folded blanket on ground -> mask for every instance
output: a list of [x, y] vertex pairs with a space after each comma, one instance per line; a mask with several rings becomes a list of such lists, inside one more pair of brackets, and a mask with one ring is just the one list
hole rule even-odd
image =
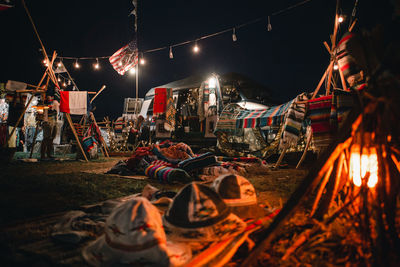
[[181, 169], [177, 168], [173, 168], [165, 166], [159, 165], [149, 165], [145, 170], [145, 175], [160, 182], [165, 183], [169, 183], [180, 182], [185, 183], [189, 182], [193, 180], [189, 174], [185, 171]]
[[188, 159], [180, 162], [178, 164], [178, 168], [185, 170], [186, 172], [190, 172], [199, 169], [212, 165], [216, 163], [216, 158], [214, 154], [210, 152], [201, 155], [197, 157]]
[[252, 157], [232, 157], [218, 156], [216, 157], [217, 161], [229, 162], [233, 161], [242, 162], [260, 162], [261, 160], [260, 158]]

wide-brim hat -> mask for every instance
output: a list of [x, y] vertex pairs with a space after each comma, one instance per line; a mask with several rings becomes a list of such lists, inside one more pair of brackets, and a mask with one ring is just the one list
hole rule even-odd
[[246, 225], [240, 218], [233, 214], [217, 193], [203, 184], [193, 182], [183, 188], [178, 192], [169, 208], [166, 212], [163, 217], [164, 228], [167, 235], [173, 240], [179, 241], [210, 242], [222, 240], [236, 235], [240, 233], [245, 229]]
[[165, 233], [163, 229], [161, 216], [158, 210], [146, 199], [142, 197], [138, 197], [131, 200], [127, 201], [116, 207], [107, 219], [104, 234], [84, 248], [82, 254], [85, 260], [90, 264], [94, 266], [117, 266], [121, 265], [142, 266], [182, 266], [190, 260], [191, 256], [191, 251], [188, 245], [167, 241]]
[[261, 207], [258, 203], [255, 189], [253, 185], [247, 179], [242, 176], [234, 174], [230, 174], [228, 175], [223, 175], [214, 180], [211, 186], [219, 195], [227, 205], [231, 211], [243, 219], [253, 219], [262, 217], [266, 215], [267, 211]]

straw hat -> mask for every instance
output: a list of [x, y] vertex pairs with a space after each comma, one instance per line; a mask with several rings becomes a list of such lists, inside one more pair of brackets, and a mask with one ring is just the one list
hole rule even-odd
[[265, 216], [267, 213], [267, 211], [258, 205], [256, 193], [254, 186], [245, 178], [239, 175], [229, 174], [231, 175], [223, 175], [214, 180], [211, 186], [221, 197], [226, 204], [230, 207], [231, 211], [243, 219], [253, 219]]
[[166, 236], [163, 229], [161, 216], [156, 207], [151, 204], [148, 200], [142, 197], [138, 197], [125, 202], [115, 208], [106, 221], [105, 232], [102, 236], [87, 246], [83, 251], [83, 258], [90, 264], [96, 266], [116, 266], [120, 265], [143, 266], [179, 266], [183, 265], [191, 259], [191, 252], [189, 247], [185, 245], [171, 242], [166, 240]]
[[181, 189], [175, 197], [169, 208], [163, 217], [164, 227], [167, 234], [172, 240], [201, 242], [216, 241], [225, 239], [238, 234], [243, 231], [246, 225], [242, 220], [235, 215], [231, 213], [228, 207], [218, 195], [211, 189], [207, 186], [193, 182]]

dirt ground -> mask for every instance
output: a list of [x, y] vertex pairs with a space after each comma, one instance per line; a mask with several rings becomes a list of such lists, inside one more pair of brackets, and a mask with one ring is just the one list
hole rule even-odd
[[[39, 263], [44, 259], [49, 260], [52, 256], [37, 255], [37, 245], [49, 244], [43, 241], [50, 236], [52, 226], [60, 215], [67, 211], [77, 209], [81, 206], [98, 203], [105, 200], [118, 198], [141, 192], [144, 186], [149, 183], [159, 189], [177, 191], [184, 185], [180, 184], [169, 185], [150, 180], [142, 176], [128, 178], [116, 175], [103, 174], [124, 157], [106, 159], [102, 158], [88, 163], [81, 161], [64, 161], [28, 162], [15, 161], [1, 168], [0, 191], [0, 208], [2, 212], [0, 219], [0, 247], [12, 264], [15, 257], [22, 257], [20, 251], [31, 251], [27, 254], [23, 253], [23, 259], [17, 259], [18, 263], [38, 260]], [[281, 207], [308, 171], [306, 169], [298, 170], [288, 167], [283, 169], [243, 174], [255, 185], [260, 203], [277, 208]], [[59, 263], [57, 258], [51, 260], [51, 264], [44, 264], [45, 266]], [[39, 251], [52, 251], [53, 247], [41, 249], [39, 245]], [[59, 248], [58, 254], [63, 255], [60, 259], [65, 257], [63, 250]]]

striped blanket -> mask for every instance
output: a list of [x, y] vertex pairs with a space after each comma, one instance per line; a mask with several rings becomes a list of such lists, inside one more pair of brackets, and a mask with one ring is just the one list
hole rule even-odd
[[231, 104], [226, 107], [222, 112], [217, 123], [215, 132], [220, 131], [226, 132], [235, 133], [240, 129], [247, 128], [252, 128], [268, 126], [275, 125], [280, 125], [283, 121], [286, 113], [294, 100], [292, 100], [284, 104], [278, 106], [274, 106], [267, 109], [249, 110], [242, 108], [236, 104]]
[[282, 136], [279, 147], [282, 149], [287, 148], [291, 146], [296, 145], [300, 136], [301, 129], [306, 113], [306, 102], [308, 99], [307, 95], [304, 92], [296, 97], [295, 101], [292, 102], [286, 114], [283, 129]]

